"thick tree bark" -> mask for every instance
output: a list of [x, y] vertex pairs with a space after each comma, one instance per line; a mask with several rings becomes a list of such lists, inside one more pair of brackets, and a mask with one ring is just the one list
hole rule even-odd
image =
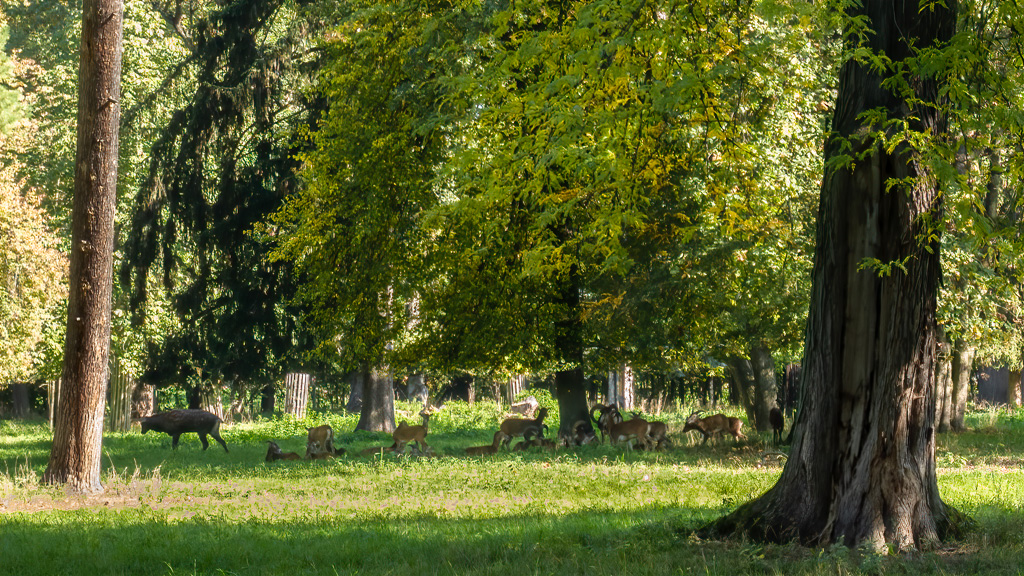
[[355, 429], [379, 432], [391, 433], [395, 430], [393, 380], [387, 368], [376, 367], [369, 371], [364, 383], [364, 393], [361, 414]]
[[[939, 99], [936, 80], [905, 72], [919, 105], [910, 104], [881, 84], [885, 79], [867, 65], [851, 60], [841, 70], [833, 133], [826, 147], [826, 160], [848, 155], [851, 164], [826, 164], [818, 216], [817, 243], [803, 367], [803, 384], [790, 457], [777, 484], [769, 492], [708, 528], [713, 533], [742, 531], [757, 539], [865, 545], [881, 550], [888, 544], [902, 550], [928, 546], [945, 537], [956, 515], [939, 497], [935, 471], [934, 390], [936, 333], [935, 312], [940, 269], [938, 240], [941, 199], [938, 185], [906, 144], [884, 147], [863, 124], [863, 112], [883, 109], [890, 119], [906, 120], [910, 129], [939, 136], [947, 130], [938, 108], [926, 105]], [[913, 55], [909, 46], [926, 47], [951, 39], [955, 22], [956, 2], [919, 7], [917, 2], [899, 3], [868, 0], [856, 12], [869, 18], [871, 31], [865, 37], [871, 49], [900, 64]], [[860, 265], [868, 258], [898, 264], [886, 275]]]
[[120, 88], [123, 3], [119, 0], [84, 0], [79, 77], [79, 97], [68, 311], [64, 360], [52, 450], [43, 481], [52, 484], [66, 484], [69, 491], [87, 493], [103, 491], [100, 481], [101, 448], [110, 337], [113, 250], [120, 112]]

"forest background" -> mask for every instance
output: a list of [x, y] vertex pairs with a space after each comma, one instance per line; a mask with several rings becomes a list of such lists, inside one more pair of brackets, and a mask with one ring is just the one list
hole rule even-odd
[[[125, 61], [113, 357], [130, 380], [184, 390], [190, 405], [218, 405], [221, 392], [240, 415], [287, 372], [302, 371], [371, 407], [357, 426], [382, 430], [393, 428], [392, 381], [427, 382], [437, 395], [474, 381], [492, 383], [491, 395], [526, 373], [552, 387], [563, 411], [581, 413], [607, 377], [629, 365], [649, 397], [708, 396], [708, 376], [727, 376], [753, 427], [764, 429], [768, 408], [778, 400], [774, 373], [799, 359], [808, 299], [824, 136], [829, 131], [838, 67], [844, 60], [877, 58], [849, 40], [859, 30], [840, 7], [799, 2], [693, 3], [395, 3], [239, 2], [221, 4], [128, 2], [125, 20]], [[940, 428], [961, 424], [972, 364], [1002, 364], [1012, 371], [1005, 399], [1019, 402], [1020, 353], [1016, 267], [1020, 187], [1019, 12], [1013, 3], [962, 3], [953, 42], [927, 62], [944, 78], [941, 101], [955, 136], [929, 144], [930, 164], [944, 165], [943, 278], [939, 317], [945, 348], [938, 413]], [[78, 15], [58, 2], [3, 4], [9, 35], [4, 66], [4, 231], [4, 337], [11, 343], [0, 363], [14, 400], [26, 382], [53, 381], [60, 361], [62, 253], [67, 253]], [[880, 274], [897, 274], [905, 262], [865, 262]]]

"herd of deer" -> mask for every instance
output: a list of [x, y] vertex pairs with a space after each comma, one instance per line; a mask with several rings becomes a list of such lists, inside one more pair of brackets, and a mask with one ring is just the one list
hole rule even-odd
[[[598, 442], [597, 433], [601, 434], [601, 444], [607, 437], [613, 446], [624, 442], [627, 450], [633, 450], [633, 443], [645, 450], [663, 450], [671, 446], [666, 422], [646, 420], [635, 415], [627, 421], [615, 404], [597, 404], [590, 411], [591, 423], [581, 419], [575, 423], [568, 434], [560, 434], [557, 442], [543, 436], [548, 427], [543, 423], [548, 414], [547, 408], [541, 406], [535, 418], [506, 418], [495, 433], [491, 444], [466, 448], [467, 456], [483, 456], [497, 454], [501, 448], [509, 449], [512, 439], [520, 437], [524, 439], [511, 447], [512, 451], [520, 451], [535, 447], [552, 452], [557, 446], [566, 447], [578, 446]], [[419, 413], [423, 420], [422, 425], [411, 425], [401, 422], [392, 434], [393, 445], [367, 448], [359, 453], [363, 456], [393, 452], [399, 454], [428, 456], [434, 453], [426, 440], [430, 417], [439, 409], [428, 406]], [[703, 437], [703, 443], [721, 433], [731, 434], [737, 441], [747, 438], [741, 431], [743, 424], [740, 419], [720, 414], [700, 417], [701, 411], [696, 411], [687, 418], [682, 433], [697, 430]], [[334, 431], [328, 424], [308, 429], [305, 459], [322, 459], [344, 454], [344, 449], [333, 447]], [[296, 452], [283, 453], [275, 441], [269, 441], [266, 461], [303, 459]], [[774, 407], [769, 418], [775, 434], [776, 441], [780, 441], [784, 424], [781, 411]]]

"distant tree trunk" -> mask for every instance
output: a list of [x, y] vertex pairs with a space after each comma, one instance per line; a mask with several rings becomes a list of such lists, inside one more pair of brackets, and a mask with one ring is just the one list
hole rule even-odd
[[948, 342], [940, 342], [938, 348], [938, 354], [936, 366], [936, 407], [935, 420], [937, 432], [947, 432], [951, 426], [952, 405], [953, 401], [952, 392], [953, 388], [952, 359], [951, 348]]
[[769, 411], [776, 405], [778, 391], [775, 379], [774, 359], [766, 347], [759, 345], [751, 347], [749, 358], [732, 357], [728, 362], [733, 382], [733, 389], [736, 394], [736, 402], [744, 409], [751, 427], [760, 432], [771, 430], [768, 418]]
[[360, 418], [355, 429], [379, 432], [391, 433], [395, 430], [393, 380], [388, 368], [376, 367], [369, 372], [365, 382], [364, 398]]
[[633, 371], [631, 367], [627, 365], [623, 365], [618, 370], [608, 372], [607, 404], [617, 404], [621, 410], [633, 410], [635, 402], [635, 379]]
[[579, 421], [590, 422], [590, 417], [583, 369], [584, 363], [584, 346], [580, 288], [580, 280], [574, 264], [568, 278], [564, 282], [559, 300], [564, 310], [562, 318], [556, 322], [555, 345], [563, 364], [571, 367], [555, 372], [555, 393], [559, 406], [560, 425], [558, 435], [571, 437], [574, 424]]
[[293, 416], [299, 419], [305, 418], [309, 400], [310, 390], [311, 375], [306, 373], [288, 373], [285, 377], [285, 386], [286, 390], [285, 403], [285, 413]]
[[[941, 192], [938, 183], [909, 144], [883, 145], [873, 134], [889, 125], [864, 126], [865, 111], [884, 110], [889, 120], [906, 122], [910, 130], [940, 137], [947, 132], [940, 106], [929, 105], [940, 97], [937, 79], [916, 74], [912, 65], [902, 72], [915, 99], [909, 102], [882, 83], [890, 79], [865, 62], [852, 59], [845, 62], [840, 72], [832, 135], [826, 145], [826, 161], [818, 215], [817, 238], [803, 368], [803, 383], [790, 456], [775, 487], [709, 528], [708, 533], [745, 533], [760, 540], [802, 542], [903, 550], [930, 548], [958, 525], [950, 520], [955, 514], [939, 497], [935, 468], [934, 393], [936, 330], [936, 299], [940, 275]], [[896, 3], [880, 0], [868, 0], [851, 8], [853, 17], [865, 16], [866, 34], [854, 35], [897, 66], [914, 57], [912, 46], [923, 48], [950, 41], [956, 24], [956, 3]], [[861, 266], [866, 259], [896, 264], [888, 275]], [[846, 157], [850, 163], [832, 162]]]
[[420, 373], [416, 373], [409, 376], [407, 384], [407, 394], [410, 399], [414, 399], [424, 403], [428, 402], [429, 392], [424, 382], [424, 375]]
[[109, 425], [110, 431], [119, 432], [127, 432], [131, 425], [132, 399], [135, 386], [135, 382], [131, 375], [123, 370], [120, 362], [115, 358], [111, 363], [111, 369], [109, 389], [110, 402], [109, 411], [110, 418]]
[[155, 413], [156, 409], [155, 400], [155, 387], [152, 385], [140, 385], [135, 387], [132, 400], [132, 417], [133, 419], [151, 416]]
[[260, 413], [266, 416], [272, 416], [276, 408], [276, 385], [273, 383], [269, 383], [261, 389]]
[[971, 374], [976, 348], [961, 340], [956, 343], [953, 354], [951, 371], [952, 375], [952, 400], [951, 423], [952, 429], [959, 432], [965, 430], [964, 421], [967, 402], [969, 398], [971, 387]]
[[510, 404], [514, 403], [521, 392], [526, 389], [526, 375], [515, 375], [510, 378], [508, 382], [507, 393], [507, 399]]
[[48, 420], [52, 430], [55, 426], [58, 412], [58, 406], [60, 395], [60, 378], [47, 383], [48, 401]]
[[365, 368], [353, 371], [350, 375], [350, 392], [346, 408], [347, 413], [361, 413], [363, 405], [364, 393], [367, 387], [366, 384], [370, 377], [369, 370]]
[[1007, 390], [1006, 402], [1009, 406], [1014, 407], [1020, 406], [1021, 402], [1021, 369], [1014, 369], [1009, 371], [1009, 378]]
[[757, 394], [756, 389], [757, 385], [753, 365], [750, 358], [737, 357], [729, 357], [727, 363], [729, 367], [731, 398], [732, 402], [743, 408], [750, 426], [756, 428], [756, 419], [754, 405]]
[[777, 407], [778, 390], [776, 379], [775, 363], [772, 354], [765, 345], [755, 345], [751, 351], [751, 361], [755, 383], [753, 403], [754, 424], [757, 431], [766, 431], [771, 429], [769, 414], [772, 408]]
[[13, 416], [18, 419], [22, 419], [27, 418], [30, 412], [29, 391], [28, 385], [21, 383], [10, 384], [12, 394]]
[[123, 3], [118, 0], [84, 0], [80, 58], [76, 163], [72, 223], [68, 312], [62, 379], [51, 454], [43, 479], [47, 484], [65, 484], [70, 492], [95, 493], [102, 491], [100, 480], [101, 449], [110, 338], [113, 250], [120, 112], [120, 87]]

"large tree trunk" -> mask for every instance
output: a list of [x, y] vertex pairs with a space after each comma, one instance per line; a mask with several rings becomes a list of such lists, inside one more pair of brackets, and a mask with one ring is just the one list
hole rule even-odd
[[100, 481], [101, 449], [110, 338], [113, 250], [120, 112], [120, 87], [123, 4], [120, 0], [84, 0], [80, 57], [77, 141], [71, 245], [68, 314], [64, 359], [52, 449], [43, 480], [50, 484], [66, 484], [70, 492], [95, 493], [103, 490]]
[[364, 394], [360, 418], [355, 429], [379, 432], [391, 433], [395, 430], [394, 409], [394, 397], [392, 376], [387, 368], [375, 367], [369, 373], [364, 382]]
[[[942, 203], [938, 185], [905, 143], [888, 148], [873, 137], [859, 115], [871, 110], [884, 109], [892, 120], [905, 120], [912, 131], [940, 136], [947, 130], [938, 109], [927, 105], [939, 98], [936, 80], [905, 72], [919, 105], [910, 105], [882, 85], [884, 78], [866, 64], [850, 60], [841, 69], [833, 136], [827, 144], [825, 173], [818, 216], [817, 241], [803, 368], [803, 386], [791, 454], [776, 486], [709, 528], [709, 532], [745, 532], [754, 538], [778, 541], [793, 539], [816, 544], [839, 542], [882, 549], [888, 544], [900, 550], [930, 546], [953, 528], [952, 511], [940, 500], [935, 472], [934, 391], [936, 332], [935, 313], [940, 267], [938, 238]], [[919, 7], [917, 2], [897, 3], [867, 0], [854, 16], [868, 16], [871, 29], [864, 36], [872, 49], [899, 64], [913, 55], [907, 43], [926, 48], [952, 37], [955, 20], [955, 3]], [[867, 259], [896, 264], [887, 275], [861, 265]], [[831, 163], [846, 154], [851, 163]]]

